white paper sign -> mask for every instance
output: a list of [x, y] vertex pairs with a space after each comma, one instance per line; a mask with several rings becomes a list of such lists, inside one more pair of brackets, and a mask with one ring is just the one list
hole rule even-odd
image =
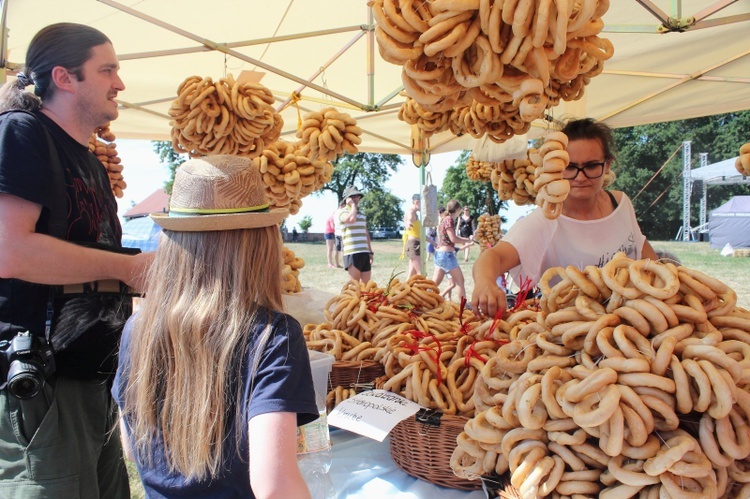
[[389, 432], [401, 421], [417, 413], [423, 407], [401, 396], [385, 390], [373, 390], [361, 393], [340, 403], [328, 416], [328, 424], [344, 429], [381, 442], [385, 439]]

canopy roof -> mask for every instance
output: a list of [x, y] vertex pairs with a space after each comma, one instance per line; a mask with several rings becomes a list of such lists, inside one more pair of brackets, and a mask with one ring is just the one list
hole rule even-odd
[[704, 181], [708, 183], [734, 183], [731, 181], [737, 181], [737, 183], [743, 183], [744, 178], [737, 170], [735, 166], [736, 157], [691, 170], [690, 175], [693, 181]]
[[750, 217], [750, 196], [735, 196], [719, 207], [711, 211], [711, 216], [739, 216]]
[[[111, 128], [119, 138], [169, 139], [170, 128], [167, 111], [180, 83], [190, 75], [221, 77], [226, 73], [257, 78], [274, 93], [286, 124], [281, 138], [293, 139], [299, 112], [290, 102], [292, 94], [300, 93], [298, 106], [301, 113], [332, 105], [356, 118], [364, 131], [362, 151], [411, 154], [410, 127], [396, 118], [403, 99], [399, 67], [381, 60], [375, 45], [371, 13], [364, 0], [215, 0], [209, 3], [202, 0], [4, 0], [3, 5], [8, 34], [5, 67], [19, 70], [31, 37], [45, 25], [65, 21], [89, 24], [109, 35], [121, 59], [121, 75], [127, 87], [118, 98], [123, 110]], [[620, 127], [750, 109], [750, 47], [747, 42], [750, 13], [748, 1], [724, 0], [709, 3], [704, 0], [611, 0], [603, 35], [613, 41], [615, 53], [602, 74], [593, 79], [583, 100], [553, 109], [552, 116], [587, 115]], [[431, 153], [473, 148], [474, 142], [469, 136], [456, 137], [447, 132], [431, 137]]]

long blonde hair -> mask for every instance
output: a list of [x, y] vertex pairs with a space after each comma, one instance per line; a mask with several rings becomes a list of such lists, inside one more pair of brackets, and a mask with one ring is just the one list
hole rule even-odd
[[[155, 439], [162, 439], [169, 470], [199, 480], [215, 476], [221, 471], [222, 457], [233, 418], [241, 417], [245, 408], [239, 407], [243, 388], [240, 380], [252, 323], [269, 323], [272, 318], [260, 309], [282, 310], [281, 293], [282, 245], [278, 226], [264, 228], [209, 232], [164, 232], [150, 272], [148, 293], [133, 328], [128, 353], [130, 361], [123, 413], [131, 425], [135, 450], [142, 456], [150, 456]], [[247, 434], [237, 418], [237, 438]]]

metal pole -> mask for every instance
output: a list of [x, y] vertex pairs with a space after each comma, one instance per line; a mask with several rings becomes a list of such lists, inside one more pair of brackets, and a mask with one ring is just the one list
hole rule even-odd
[[691, 141], [684, 141], [683, 144], [683, 222], [682, 231], [683, 241], [690, 241], [691, 237], [690, 218], [690, 202], [692, 186], [691, 171], [690, 167], [691, 145]]
[[[702, 182], [702, 194], [700, 202], [700, 217], [699, 226], [703, 229], [707, 221], [707, 184], [704, 179]], [[708, 153], [700, 153], [700, 166], [704, 167], [708, 165]]]

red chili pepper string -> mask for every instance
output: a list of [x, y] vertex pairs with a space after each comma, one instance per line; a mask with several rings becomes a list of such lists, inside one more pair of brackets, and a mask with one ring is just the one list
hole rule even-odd
[[365, 297], [365, 300], [368, 305], [368, 309], [374, 313], [376, 313], [379, 307], [383, 304], [387, 302], [387, 297], [383, 293], [379, 292], [362, 292], [362, 296]]
[[470, 365], [470, 361], [472, 357], [476, 358], [485, 363], [489, 360], [481, 356], [475, 349], [476, 341], [473, 341], [465, 351], [465, 355], [464, 356], [465, 360], [464, 364], [467, 369]]
[[486, 336], [487, 337], [492, 337], [493, 334], [499, 322], [502, 318], [502, 313], [499, 309], [495, 315], [492, 323]]
[[510, 313], [514, 312], [520, 309], [525, 302], [526, 298], [528, 294], [533, 288], [531, 279], [527, 277], [522, 282], [518, 292], [516, 296], [516, 300], [514, 306], [509, 312]]
[[464, 324], [463, 319], [463, 314], [467, 301], [465, 296], [461, 298], [460, 303], [458, 321], [459, 319], [460, 331], [464, 334], [470, 334], [471, 328], [468, 324]]
[[435, 363], [437, 372], [437, 383], [441, 384], [443, 379], [440, 367], [440, 360], [442, 356], [442, 347], [441, 343], [435, 335], [414, 329], [404, 332], [411, 336], [417, 341], [429, 337], [433, 339], [435, 343], [435, 347], [429, 347], [418, 343], [413, 345], [403, 345], [410, 350], [412, 356], [421, 351], [427, 352], [428, 354]]

